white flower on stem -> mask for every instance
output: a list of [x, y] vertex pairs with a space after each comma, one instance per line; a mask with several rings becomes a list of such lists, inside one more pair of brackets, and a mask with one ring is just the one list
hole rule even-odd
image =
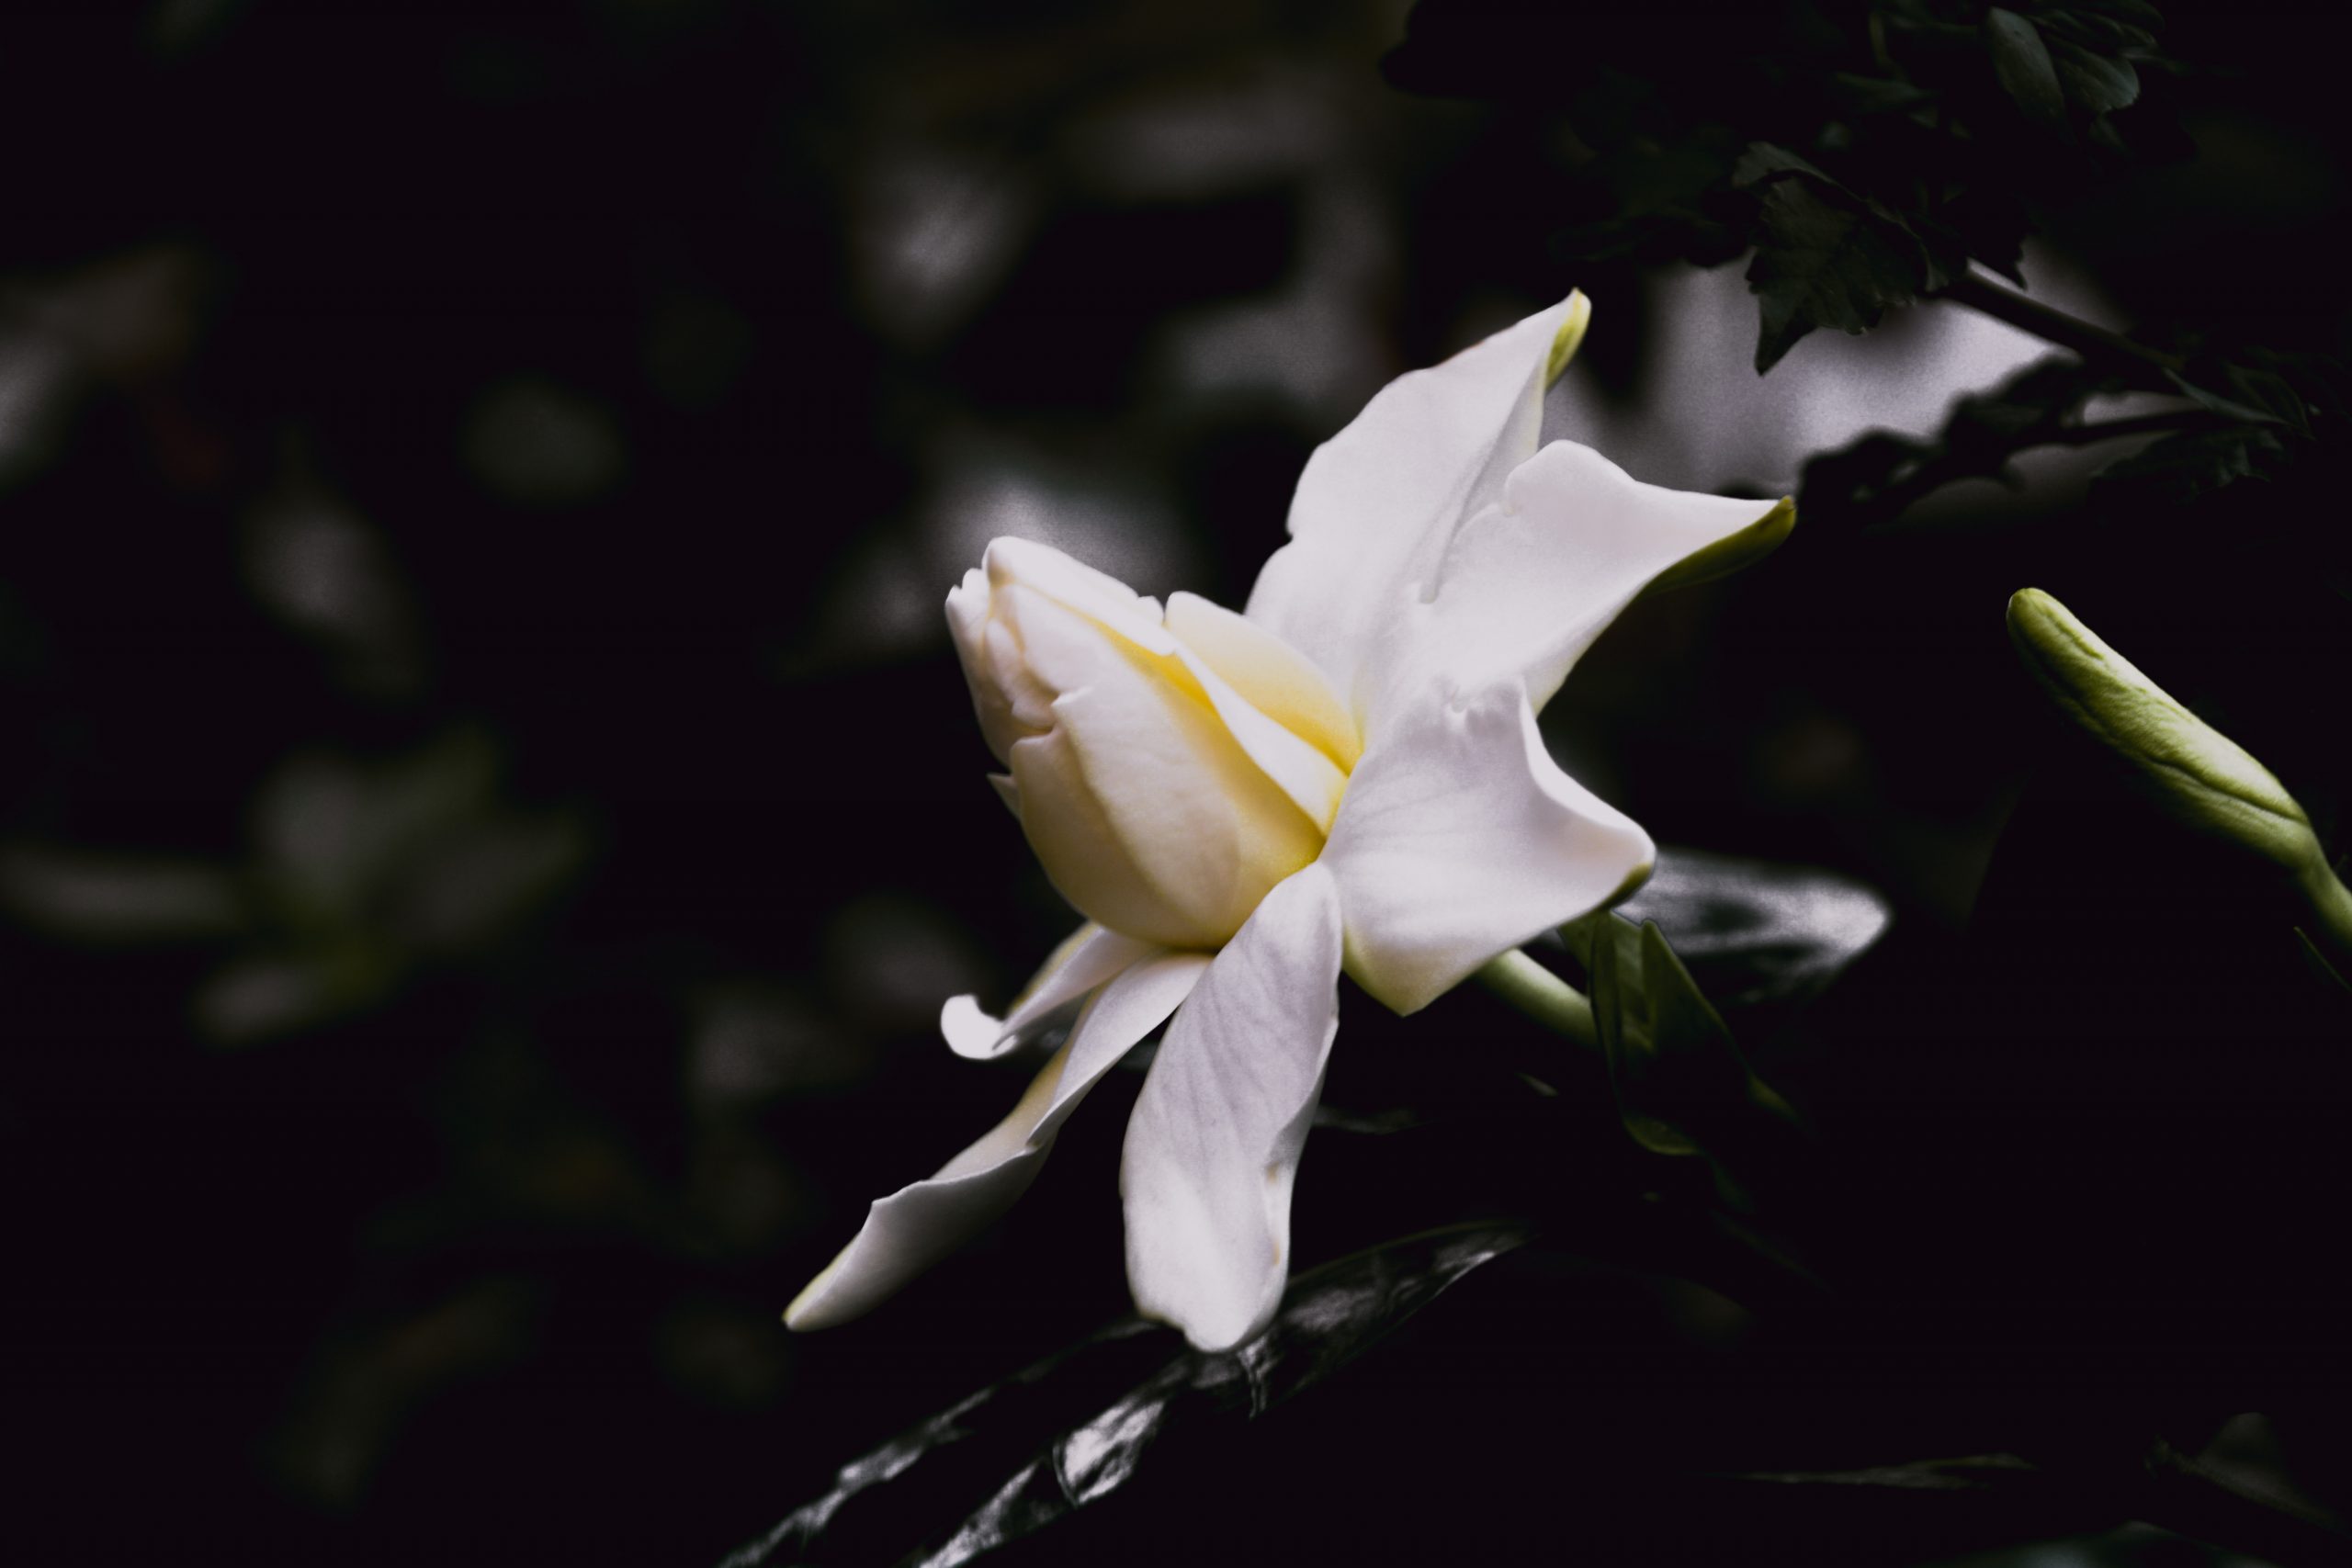
[[1383, 1004], [1408, 1014], [1536, 933], [1624, 897], [1649, 874], [1653, 845], [1640, 828], [1563, 773], [1543, 747], [1535, 715], [1608, 624], [1644, 590], [1719, 575], [1771, 548], [1789, 530], [1793, 509], [1652, 488], [1573, 442], [1538, 446], [1543, 396], [1581, 339], [1589, 310], [1577, 294], [1435, 367], [1396, 380], [1308, 461], [1289, 514], [1290, 541], [1267, 562], [1241, 615], [1185, 593], [1159, 604], [1040, 544], [1000, 538], [946, 605], [986, 740], [1007, 772], [992, 776], [1054, 884], [1086, 918], [1000, 1021], [960, 997], [943, 1010], [943, 1033], [961, 1055], [991, 1057], [1076, 1011], [1066, 1040], [1009, 1117], [933, 1175], [876, 1202], [861, 1232], [786, 1311], [793, 1328], [827, 1327], [865, 1312], [1004, 1210], [1033, 1179], [1065, 1117], [1124, 1054], [1173, 1015], [1129, 1121], [1122, 1175], [1129, 1279], [1138, 1308], [1209, 1350], [1238, 1345], [1271, 1320], [1286, 1280], [1290, 1191], [1337, 1026], [1337, 979], [1343, 970]]

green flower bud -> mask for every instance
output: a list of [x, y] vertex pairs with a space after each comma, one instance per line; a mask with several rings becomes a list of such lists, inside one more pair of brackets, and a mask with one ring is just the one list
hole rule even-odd
[[2342, 942], [2352, 931], [2352, 897], [2334, 874], [2305, 811], [2273, 773], [2242, 748], [2197, 716], [2096, 635], [2060, 603], [2036, 588], [2014, 593], [2007, 605], [2007, 628], [2030, 673], [2069, 719], [2132, 769], [2143, 794], [2180, 824], [2252, 852], [2287, 874], [2308, 909], [2301, 923]]

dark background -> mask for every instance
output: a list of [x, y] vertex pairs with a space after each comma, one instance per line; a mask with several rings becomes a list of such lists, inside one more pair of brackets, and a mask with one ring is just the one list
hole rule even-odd
[[[1042, 536], [1136, 584], [1242, 602], [1307, 453], [1383, 384], [1581, 285], [1597, 321], [1551, 418], [1657, 483], [1781, 494], [1809, 455], [1883, 422], [1928, 430], [1950, 398], [2034, 356], [2021, 333], [1932, 304], [1855, 341], [1816, 334], [1760, 381], [1739, 271], [1563, 258], [1558, 151], [1536, 116], [1398, 92], [1381, 74], [1403, 8], [1220, 0], [1091, 6], [621, 0], [432, 11], [175, 0], [0, 17], [0, 948], [15, 1561], [706, 1562], [759, 1530], [893, 1430], [1125, 1311], [1113, 1176], [1126, 1084], [1103, 1089], [1012, 1221], [864, 1325], [801, 1340], [776, 1315], [875, 1197], [927, 1170], [1002, 1112], [1020, 1081], [952, 1060], [932, 1030], [948, 994], [1001, 1003], [1069, 923], [993, 797], [937, 604], [993, 534]], [[2242, 512], [2186, 522], [2102, 513], [2072, 452], [2033, 466], [2024, 492], [1961, 486], [1877, 534], [1807, 533], [1745, 580], [1638, 608], [1588, 659], [1549, 721], [1572, 768], [1668, 842], [1831, 867], [1883, 891], [1894, 932], [1786, 1066], [1796, 1097], [1878, 1165], [1866, 1211], [1920, 1335], [1945, 1335], [1953, 1300], [2068, 1306], [2041, 1348], [2108, 1339], [2154, 1248], [2202, 1302], [2279, 1302], [2278, 1236], [2306, 1235], [2290, 1279], [2312, 1284], [2342, 1100], [2332, 1077], [2211, 1080], [2267, 1039], [2219, 908], [2062, 769], [2000, 626], [2008, 592], [2041, 582], [2330, 809], [2316, 721], [2345, 668]], [[2214, 69], [2180, 90], [2196, 155], [2119, 184], [2028, 254], [2035, 289], [2110, 325], [2187, 317], [2341, 352], [2342, 128], [2316, 24], [2296, 16], [2177, 7], [2169, 48]], [[1730, 1303], [1623, 1281], [1577, 1292], [1576, 1342], [1657, 1347], [1626, 1361], [1529, 1358], [1641, 1435], [1640, 1380], [1759, 1434]], [[1496, 1021], [1465, 998], [1403, 1030], [1351, 993], [1331, 1094], [1443, 1066], [1430, 1044]], [[1297, 1190], [1303, 1261], [1380, 1237], [1387, 1220], [1337, 1152]], [[2277, 1330], [2217, 1307], [2150, 1338], [2222, 1363]], [[1501, 1429], [1559, 1406], [1506, 1386], [1445, 1417]], [[2083, 966], [2130, 1017], [2082, 1055]], [[2114, 1372], [2130, 1407], [2180, 1386], [2174, 1360]], [[1594, 51], [1656, 44], [1625, 17], [1577, 13]], [[1539, 1337], [1564, 1320], [1491, 1302], [1473, 1322]], [[2270, 1207], [2171, 1201], [2243, 1178]], [[2130, 1126], [2095, 1154], [2059, 1105]], [[2000, 1449], [2001, 1399], [1981, 1391], [1967, 1436]], [[2302, 1391], [2322, 1351], [2305, 1346], [2263, 1373]], [[2110, 1110], [2154, 1062], [2160, 1114]], [[1983, 885], [2006, 921], [1962, 937]], [[2261, 1407], [2225, 1377], [2207, 1415]]]

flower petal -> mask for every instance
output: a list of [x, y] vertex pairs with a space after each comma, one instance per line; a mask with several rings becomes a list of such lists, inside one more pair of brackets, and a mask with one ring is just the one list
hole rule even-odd
[[[1793, 524], [1793, 503], [1723, 498], [1645, 485], [1589, 447], [1564, 441], [1550, 445], [1508, 475], [1499, 503], [1473, 516], [1457, 533], [1438, 574], [1434, 597], [1403, 637], [1402, 663], [1390, 680], [1409, 690], [1435, 681], [1468, 692], [1522, 678], [1537, 710], [1556, 692], [1575, 660], [1646, 586], [1702, 581], [1736, 569], [1776, 546]], [[1388, 701], [1411, 700], [1409, 692], [1390, 688]]]
[[1115, 662], [1090, 685], [1055, 699], [1056, 728], [1015, 743], [1010, 759], [1023, 806], [1023, 831], [1052, 883], [1076, 908], [1112, 928], [1160, 945], [1213, 950], [1238, 930], [1265, 891], [1317, 853], [1322, 831], [1230, 741], [1213, 711], [1165, 682]]
[[[1159, 604], [1052, 547], [1007, 536], [990, 543], [987, 558], [989, 584], [1016, 614], [1023, 598], [1047, 600], [1084, 624], [1128, 646], [1127, 661], [1212, 709], [1248, 759], [1321, 829], [1328, 826], [1344, 786], [1343, 767], [1314, 742], [1269, 717], [1170, 626]], [[1010, 691], [1043, 678], [1043, 685], [1066, 694], [1083, 688], [1102, 669], [1104, 640], [1093, 635], [1080, 637], [1033, 613], [1020, 618], [1022, 654], [1028, 666], [1004, 678]], [[985, 728], [991, 718], [989, 705], [976, 695]], [[1005, 713], [1018, 713], [1021, 705], [1012, 701]], [[951, 595], [951, 626], [958, 615]], [[1040, 720], [1032, 723], [1032, 732], [1046, 726]]]
[[1114, 1064], [1182, 1002], [1210, 966], [1206, 955], [1166, 953], [1136, 964], [1104, 986], [1080, 1016], [1069, 1040], [1036, 1077], [1011, 1115], [929, 1178], [873, 1203], [860, 1233], [797, 1297], [784, 1314], [787, 1326], [800, 1331], [833, 1326], [861, 1315], [1001, 1214], [1032, 1182], [1069, 1111]]
[[1087, 995], [1156, 950], [1151, 944], [1123, 936], [1090, 921], [1059, 944], [1018, 996], [1001, 1021], [983, 1012], [971, 994], [952, 998], [943, 1007], [939, 1022], [944, 1038], [957, 1055], [971, 1059], [992, 1059], [1012, 1049], [1057, 1011], [1083, 1001]]
[[1017, 783], [1009, 773], [991, 773], [987, 775], [989, 782], [1002, 803], [1017, 822], [1021, 820], [1022, 811]]
[[1628, 895], [1650, 871], [1655, 850], [1643, 829], [1562, 773], [1544, 750], [1527, 693], [1515, 680], [1477, 694], [1402, 706], [1360, 762], [1322, 859], [1336, 879], [1346, 917], [1347, 970], [1369, 993], [1401, 1014], [1418, 1010], [1496, 955], [1547, 929]]
[[1341, 771], [1351, 767], [1363, 750], [1358, 728], [1345, 705], [1316, 664], [1265, 628], [1215, 603], [1185, 592], [1170, 595], [1164, 625], [1252, 707], [1293, 734], [1307, 741]]
[[1139, 1312], [1177, 1325], [1195, 1347], [1214, 1350], [1233, 1347], [1264, 1327], [1279, 1303], [1287, 1270], [1291, 1189], [1337, 1024], [1336, 983], [1341, 957], [1340, 907], [1334, 881], [1319, 864], [1308, 866], [1276, 887], [1217, 959], [1168, 1031], [1128, 1126], [1122, 1173], [1129, 1280]]
[[1410, 373], [1385, 387], [1350, 424], [1317, 449], [1303, 472], [1288, 517], [1290, 542], [1268, 559], [1249, 599], [1247, 615], [1311, 658], [1360, 717], [1363, 713], [1365, 662], [1395, 615], [1432, 582], [1455, 525], [1498, 494], [1504, 479], [1538, 449], [1544, 391], [1580, 339], [1590, 310], [1580, 292], [1430, 368]]

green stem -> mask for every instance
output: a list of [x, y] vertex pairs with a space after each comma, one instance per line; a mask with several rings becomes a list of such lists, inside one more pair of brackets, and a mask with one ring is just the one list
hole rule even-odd
[[2185, 361], [1998, 285], [1973, 272], [1956, 279], [1936, 296], [1972, 308], [2069, 350], [2086, 361], [2125, 373], [2134, 384], [2145, 389], [2177, 395], [2178, 389], [2165, 373], [2182, 369]]
[[1592, 1008], [1586, 996], [1523, 952], [1514, 949], [1493, 959], [1475, 974], [1488, 990], [1527, 1016], [1587, 1047], [1598, 1048], [1600, 1041]]

